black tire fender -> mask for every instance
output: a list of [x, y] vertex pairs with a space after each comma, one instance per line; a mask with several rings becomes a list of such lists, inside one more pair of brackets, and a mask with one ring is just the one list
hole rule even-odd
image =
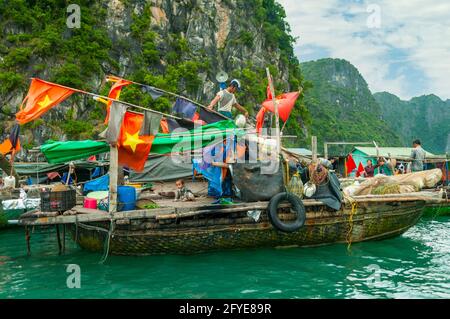
[[[284, 232], [294, 232], [300, 229], [304, 224], [306, 220], [306, 213], [305, 208], [301, 199], [297, 196], [295, 194], [283, 192], [276, 195], [270, 200], [268, 207], [268, 213], [269, 219], [273, 226], [277, 229]], [[288, 201], [292, 205], [292, 209], [297, 213], [297, 217], [295, 221], [288, 223], [281, 221], [277, 214], [278, 206], [279, 208], [280, 202]]]

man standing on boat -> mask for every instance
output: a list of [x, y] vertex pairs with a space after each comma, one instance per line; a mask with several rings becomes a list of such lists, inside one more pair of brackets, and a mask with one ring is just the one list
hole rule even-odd
[[421, 146], [421, 141], [417, 139], [413, 141], [413, 149], [411, 153], [411, 158], [413, 159], [411, 167], [411, 171], [414, 172], [423, 171], [423, 169], [424, 161], [426, 153], [425, 152]]
[[231, 119], [232, 115], [231, 111], [233, 106], [235, 107], [248, 118], [248, 114], [249, 115], [246, 109], [239, 104], [236, 99], [234, 93], [241, 88], [241, 84], [237, 79], [233, 79], [230, 84], [227, 88], [218, 92], [215, 98], [211, 102], [207, 108], [212, 109], [218, 102], [218, 112], [227, 117]]

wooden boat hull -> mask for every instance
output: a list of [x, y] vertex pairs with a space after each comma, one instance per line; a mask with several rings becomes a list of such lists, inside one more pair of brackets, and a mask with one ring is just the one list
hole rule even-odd
[[0, 229], [3, 228], [9, 227], [12, 226], [8, 224], [8, 221], [11, 220], [18, 220], [23, 213], [26, 212], [26, 209], [11, 209], [7, 210], [1, 210], [0, 213]]
[[[263, 247], [280, 247], [293, 246], [304, 247], [317, 246], [338, 243], [353, 243], [370, 240], [376, 240], [396, 236], [401, 234], [417, 223], [421, 216], [426, 202], [419, 199], [401, 202], [391, 201], [378, 202], [374, 201], [358, 202], [355, 211], [348, 205], [339, 211], [332, 211], [323, 205], [306, 206], [307, 212], [306, 224], [298, 231], [291, 233], [282, 232], [274, 228], [268, 219], [266, 211], [262, 212], [260, 219], [256, 222], [246, 214], [237, 214], [222, 218], [220, 212], [188, 219], [159, 219], [146, 218], [117, 221], [109, 241], [109, 253], [117, 255], [191, 254], [228, 249], [245, 249]], [[110, 222], [94, 222], [94, 223], [70, 225], [73, 237], [82, 248], [94, 251], [104, 251], [109, 235], [107, 231], [110, 226]]]
[[426, 217], [445, 216], [450, 216], [450, 201], [447, 201], [447, 203], [434, 203], [428, 204], [425, 206], [423, 215]]

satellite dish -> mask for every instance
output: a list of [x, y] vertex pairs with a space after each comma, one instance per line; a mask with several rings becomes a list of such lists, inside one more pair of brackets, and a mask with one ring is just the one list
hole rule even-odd
[[228, 74], [226, 72], [222, 71], [221, 71], [216, 74], [216, 79], [219, 83], [223, 83], [227, 81], [228, 79]]

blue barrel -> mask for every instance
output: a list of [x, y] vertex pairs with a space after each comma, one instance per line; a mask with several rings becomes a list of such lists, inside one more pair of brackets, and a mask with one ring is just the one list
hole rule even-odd
[[134, 210], [136, 206], [136, 190], [134, 187], [128, 186], [119, 186], [118, 189], [118, 197], [119, 207], [121, 211], [125, 211]]

